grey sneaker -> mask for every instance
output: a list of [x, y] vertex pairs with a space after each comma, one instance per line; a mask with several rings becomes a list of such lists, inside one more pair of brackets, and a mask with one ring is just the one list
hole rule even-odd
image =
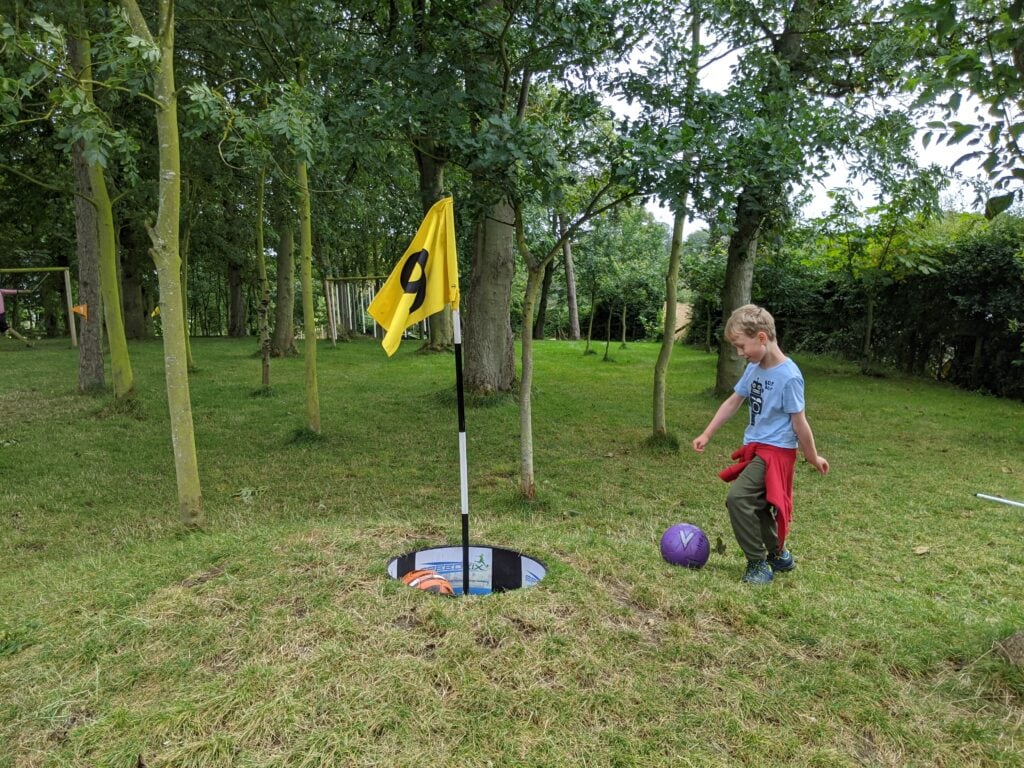
[[748, 565], [742, 581], [750, 584], [761, 585], [770, 583], [773, 579], [773, 572], [771, 568], [765, 560], [748, 561]]
[[784, 550], [778, 555], [770, 555], [766, 561], [773, 572], [785, 572], [793, 570], [796, 566], [795, 560], [792, 555], [788, 550]]

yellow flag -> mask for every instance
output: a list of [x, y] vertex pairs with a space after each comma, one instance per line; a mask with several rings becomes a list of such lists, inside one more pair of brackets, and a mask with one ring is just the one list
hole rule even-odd
[[388, 331], [381, 343], [389, 357], [396, 351], [406, 328], [441, 310], [449, 303], [457, 310], [459, 301], [459, 287], [452, 197], [446, 197], [434, 204], [425, 217], [412, 242], [391, 274], [375, 296], [368, 309], [369, 314]]

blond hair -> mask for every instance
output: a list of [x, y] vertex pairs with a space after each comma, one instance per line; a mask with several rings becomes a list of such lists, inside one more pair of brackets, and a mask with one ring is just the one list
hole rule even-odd
[[726, 323], [724, 333], [725, 339], [730, 340], [741, 334], [753, 338], [760, 332], [764, 332], [769, 340], [775, 341], [776, 335], [774, 318], [768, 311], [754, 304], [746, 304], [733, 311]]

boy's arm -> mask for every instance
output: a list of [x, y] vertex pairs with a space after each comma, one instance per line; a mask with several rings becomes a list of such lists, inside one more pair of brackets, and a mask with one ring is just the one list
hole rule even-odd
[[817, 452], [813, 434], [805, 413], [802, 411], [791, 415], [793, 428], [796, 434], [802, 451], [807, 462], [813, 465], [823, 476], [829, 472], [829, 462]]
[[694, 449], [699, 452], [703, 452], [714, 433], [737, 412], [743, 403], [744, 399], [734, 392], [721, 404], [716, 413], [700, 436], [694, 439], [692, 444]]

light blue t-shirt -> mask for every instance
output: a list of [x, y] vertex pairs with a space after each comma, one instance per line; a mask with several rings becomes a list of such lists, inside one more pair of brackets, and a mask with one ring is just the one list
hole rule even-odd
[[791, 415], [804, 411], [804, 382], [799, 367], [788, 357], [785, 361], [771, 368], [763, 369], [756, 363], [749, 363], [734, 390], [736, 394], [749, 400], [749, 421], [744, 434], [744, 445], [755, 442], [785, 448], [796, 448], [799, 444], [792, 424]]

